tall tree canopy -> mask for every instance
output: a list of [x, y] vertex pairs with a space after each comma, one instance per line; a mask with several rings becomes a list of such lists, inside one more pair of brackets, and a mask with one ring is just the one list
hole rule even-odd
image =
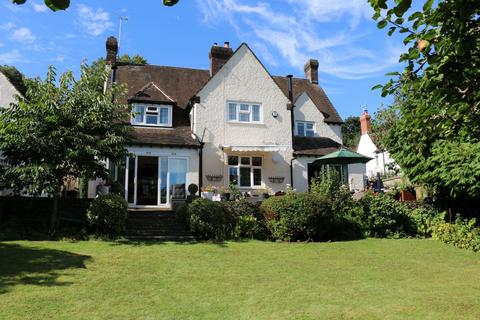
[[0, 72], [4, 74], [9, 80], [16, 89], [24, 96], [26, 92], [25, 77], [16, 67], [12, 66], [4, 65], [0, 65]]
[[[106, 178], [108, 171], [104, 163], [107, 158], [113, 161], [123, 160], [128, 154], [125, 147], [129, 139], [129, 126], [123, 125], [129, 118], [130, 110], [127, 105], [116, 103], [114, 98], [125, 93], [125, 88], [114, 85], [103, 93], [103, 89], [100, 85], [107, 77], [105, 70], [101, 73], [91, 71], [96, 69], [82, 65], [80, 79], [76, 80], [72, 72], [66, 72], [57, 79], [55, 69], [50, 66], [45, 80], [35, 79], [27, 80], [27, 91], [24, 99], [18, 97], [12, 107], [0, 114], [0, 148], [9, 166], [0, 173], [0, 186], [12, 189], [17, 193], [27, 192], [34, 195], [45, 193], [57, 198], [65, 177]], [[55, 208], [52, 217], [52, 227], [56, 220]]]
[[385, 0], [368, 0], [375, 10], [374, 18], [378, 21], [378, 28], [389, 27], [388, 35], [398, 32], [406, 35], [404, 42], [408, 47], [407, 51], [400, 56], [400, 61], [407, 65], [402, 73], [390, 73], [394, 77], [388, 83], [373, 88], [382, 88], [382, 96], [394, 95], [398, 98], [393, 107], [399, 117], [383, 139], [384, 144], [412, 182], [421, 183], [454, 197], [480, 197], [480, 2], [476, 0], [427, 0], [420, 11], [413, 12], [407, 17], [403, 17], [411, 6], [411, 0], [397, 0], [393, 3]]
[[345, 119], [343, 124], [342, 125], [343, 144], [347, 147], [353, 149], [357, 147], [360, 139], [361, 134], [360, 130], [360, 118], [357, 116], [350, 116]]
[[[70, 0], [44, 0], [45, 5], [53, 11], [64, 10], [66, 10], [70, 5]], [[163, 0], [163, 4], [166, 6], [172, 6], [178, 3], [180, 1], [178, 0]], [[12, 0], [13, 3], [20, 5], [24, 4], [28, 0]]]

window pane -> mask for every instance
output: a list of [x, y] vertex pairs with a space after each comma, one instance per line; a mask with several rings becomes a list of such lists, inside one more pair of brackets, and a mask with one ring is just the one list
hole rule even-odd
[[134, 110], [134, 117], [133, 122], [136, 123], [142, 123], [144, 118], [144, 106], [138, 105], [137, 105]]
[[243, 187], [250, 187], [251, 185], [251, 168], [249, 167], [241, 167], [240, 170], [240, 186]]
[[231, 167], [229, 170], [229, 182], [234, 184], [235, 185], [239, 184], [238, 183], [238, 168]]
[[252, 121], [260, 122], [260, 106], [258, 105], [253, 105], [252, 108]]
[[262, 166], [262, 158], [260, 157], [252, 157], [252, 165], [255, 166]]
[[240, 110], [243, 111], [249, 111], [249, 105], [247, 104], [240, 104]]
[[246, 122], [250, 122], [250, 114], [248, 113], [240, 113], [239, 116], [239, 121]]
[[261, 186], [262, 182], [260, 181], [262, 180], [261, 175], [261, 169], [257, 168], [256, 168], [254, 169], [253, 170], [253, 185], [256, 186]]
[[134, 203], [134, 194], [135, 186], [134, 188], [135, 170], [135, 166], [136, 158], [129, 158], [129, 162], [128, 179], [128, 203]]
[[314, 131], [312, 130], [306, 130], [306, 136], [313, 137], [314, 135]]
[[307, 130], [313, 130], [313, 123], [307, 123], [306, 126]]
[[304, 123], [300, 122], [298, 122], [297, 125], [297, 134], [300, 136], [305, 136], [305, 130]]
[[146, 123], [149, 124], [157, 124], [158, 118], [158, 116], [156, 115], [148, 115], [147, 113], [146, 119]]
[[237, 120], [237, 115], [236, 104], [232, 103], [229, 103], [228, 112], [228, 120], [233, 121]]
[[241, 160], [241, 164], [244, 165], [250, 165], [250, 157], [242, 157]]
[[231, 165], [238, 165], [238, 156], [228, 156], [228, 164]]
[[169, 163], [170, 181], [170, 188], [172, 195], [172, 199], [184, 199], [186, 196], [186, 189], [187, 167], [187, 159], [170, 159]]
[[169, 109], [167, 108], [161, 108], [160, 111], [160, 123], [163, 124], [168, 124], [169, 122]]

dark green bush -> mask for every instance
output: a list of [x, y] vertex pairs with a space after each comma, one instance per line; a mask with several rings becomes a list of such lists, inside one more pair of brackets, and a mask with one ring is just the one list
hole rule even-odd
[[268, 228], [274, 239], [286, 241], [307, 240], [325, 240], [325, 236], [330, 232], [334, 219], [330, 202], [324, 197], [320, 195], [312, 193], [290, 193], [284, 196], [270, 198], [264, 201], [261, 206], [261, 210], [266, 220]]
[[416, 232], [418, 236], [423, 237], [431, 237], [432, 235], [434, 225], [438, 223], [444, 222], [444, 216], [438, 212], [435, 208], [430, 205], [421, 205], [414, 208], [409, 209], [409, 215], [413, 221], [416, 227]]
[[232, 235], [234, 238], [241, 239], [250, 239], [267, 240], [270, 236], [264, 217], [260, 214], [259, 207], [259, 202], [250, 202], [245, 199], [242, 199], [238, 201], [233, 201], [223, 202], [224, 211], [231, 222], [230, 225], [234, 227]]
[[207, 240], [212, 239], [219, 241], [227, 239], [229, 229], [234, 229], [227, 225], [227, 219], [221, 203], [205, 199], [201, 199], [197, 198], [188, 205], [188, 223], [191, 231], [198, 238]]
[[90, 205], [89, 209], [87, 211], [87, 221], [96, 231], [97, 235], [113, 235], [120, 234], [125, 231], [128, 214], [128, 204], [124, 198], [115, 194], [109, 194], [105, 195], [101, 195], [95, 198]]
[[456, 220], [455, 224], [443, 222], [439, 222], [433, 225], [432, 230], [432, 237], [445, 243], [453, 245], [457, 247], [467, 249], [476, 252], [480, 251], [480, 228], [477, 226], [476, 219], [466, 220], [462, 220], [459, 216]]
[[360, 214], [360, 220], [366, 236], [382, 238], [387, 237], [393, 237], [414, 236], [416, 233], [415, 223], [409, 215], [409, 209], [405, 204], [394, 199], [390, 196], [385, 194], [374, 195], [372, 194], [368, 194], [360, 200], [363, 210], [359, 210], [356, 214]]

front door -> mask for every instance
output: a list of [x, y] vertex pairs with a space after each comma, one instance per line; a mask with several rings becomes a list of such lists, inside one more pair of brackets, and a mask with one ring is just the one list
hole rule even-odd
[[159, 162], [157, 157], [138, 156], [137, 179], [137, 198], [136, 204], [140, 206], [157, 206], [158, 204], [159, 170]]

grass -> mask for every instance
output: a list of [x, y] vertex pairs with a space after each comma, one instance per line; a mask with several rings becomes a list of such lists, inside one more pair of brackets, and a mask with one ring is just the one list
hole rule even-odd
[[454, 248], [432, 240], [368, 240], [363, 241], [313, 244], [298, 243], [240, 242], [187, 244], [161, 243], [144, 244], [88, 241], [84, 242], [0, 242], [0, 319], [7, 319], [223, 319], [480, 319], [480, 255]]

